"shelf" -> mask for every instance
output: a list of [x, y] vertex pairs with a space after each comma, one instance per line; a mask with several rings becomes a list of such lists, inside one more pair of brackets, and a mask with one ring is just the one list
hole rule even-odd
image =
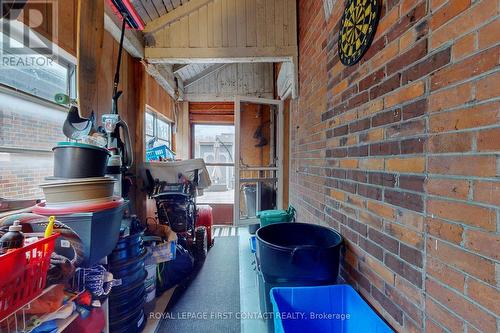
[[4, 319], [0, 320], [0, 322], [1, 322], [7, 319], [11, 316], [16, 314], [17, 312], [21, 311], [32, 302], [41, 297], [56, 287], [56, 285], [52, 285], [43, 290], [42, 293], [34, 298], [28, 303], [21, 306], [8, 314]]
[[[48, 316], [52, 314], [61, 310], [67, 303], [75, 300], [81, 293], [67, 292], [66, 290], [65, 292], [67, 299], [65, 299], [65, 304], [61, 305], [56, 311], [49, 313], [44, 314], [37, 318], [36, 322], [32, 321], [35, 315], [27, 314], [24, 313], [24, 309], [27, 309], [30, 304], [39, 298], [43, 296], [49, 292], [58, 285], [52, 285], [42, 291], [42, 293], [31, 301], [11, 313], [6, 317], [2, 320], [5, 320], [13, 316], [17, 317], [18, 312], [24, 322], [23, 329], [22, 331], [30, 332], [47, 320]], [[65, 325], [61, 330], [61, 331], [71, 323], [78, 316], [78, 312], [74, 312], [71, 316], [65, 319], [57, 319], [56, 321], [58, 325]]]
[[74, 312], [71, 316], [65, 319], [57, 319], [56, 322], [58, 329], [57, 328], [57, 333], [63, 332], [72, 322], [78, 318], [79, 314], [78, 312]]

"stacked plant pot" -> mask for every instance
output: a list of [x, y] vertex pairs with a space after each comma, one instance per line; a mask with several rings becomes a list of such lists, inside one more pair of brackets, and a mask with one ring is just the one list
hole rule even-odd
[[[126, 204], [122, 198], [113, 196], [114, 186], [116, 181], [113, 177], [105, 177], [106, 167], [111, 153], [105, 148], [88, 144], [68, 142], [60, 142], [54, 149], [54, 176], [46, 178], [47, 182], [40, 185], [47, 201], [37, 205], [33, 212], [37, 214], [48, 216], [54, 215], [58, 221], [68, 226], [79, 236], [83, 250], [83, 255], [75, 260], [77, 265], [83, 267], [92, 267], [113, 250], [118, 240], [123, 211]], [[63, 248], [65, 239], [61, 238], [55, 246]]]

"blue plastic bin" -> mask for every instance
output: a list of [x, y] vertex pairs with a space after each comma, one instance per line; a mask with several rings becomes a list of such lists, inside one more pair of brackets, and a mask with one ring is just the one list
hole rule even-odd
[[309, 287], [280, 287], [271, 289], [270, 294], [273, 307], [275, 333], [314, 332], [358, 333], [363, 332], [377, 333], [394, 332], [370, 307], [350, 285], [333, 285], [331, 286]]
[[249, 239], [251, 252], [254, 253], [256, 253], [256, 248], [257, 244], [255, 243], [257, 243], [256, 236], [251, 236]]

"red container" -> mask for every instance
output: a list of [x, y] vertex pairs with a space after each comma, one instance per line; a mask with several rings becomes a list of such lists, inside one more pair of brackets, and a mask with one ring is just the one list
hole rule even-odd
[[50, 265], [50, 258], [54, 249], [55, 241], [59, 234], [55, 234], [47, 238], [42, 239], [34, 243], [12, 251], [0, 256], [0, 265], [1, 269], [0, 280], [0, 321], [17, 311], [36, 297], [41, 294], [45, 286], [47, 272]]
[[212, 230], [213, 220], [212, 207], [208, 205], [198, 205], [197, 208], [197, 212], [196, 227], [203, 226], [206, 228], [207, 232], [207, 247], [209, 248], [213, 246], [214, 240], [212, 236]]

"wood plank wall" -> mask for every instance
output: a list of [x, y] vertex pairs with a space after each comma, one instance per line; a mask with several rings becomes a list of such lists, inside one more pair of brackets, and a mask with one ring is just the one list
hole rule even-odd
[[[124, 91], [119, 103], [119, 111], [121, 116], [128, 124], [134, 146], [135, 164], [131, 171], [135, 174], [135, 185], [131, 192], [131, 200], [135, 203], [134, 211], [140, 218], [145, 218], [147, 209], [146, 196], [141, 190], [143, 186], [139, 166], [144, 162], [144, 119], [145, 105], [147, 104], [170, 119], [174, 120], [174, 101], [160, 85], [147, 73], [139, 60], [132, 57], [124, 50], [120, 75], [120, 84], [119, 89]], [[100, 123], [100, 116], [111, 111], [111, 98], [113, 87], [113, 81], [119, 46], [110, 33], [104, 31], [102, 55], [99, 66], [97, 106], [97, 119]], [[78, 0], [58, 0], [58, 37], [55, 43], [62, 47], [71, 54], [76, 56], [76, 50], [77, 40], [76, 35], [77, 19], [76, 6]], [[45, 23], [34, 30], [51, 40], [52, 35], [49, 25]], [[44, 8], [43, 4], [33, 1], [28, 3], [27, 8]], [[41, 11], [46, 16], [52, 15], [49, 10]]]
[[[30, 23], [34, 26], [34, 30], [50, 40], [56, 42], [56, 44], [72, 55], [76, 56], [77, 30], [77, 23], [76, 19], [77, 15], [77, 4], [78, 0], [59, 0], [55, 2], [50, 1], [46, 3], [30, 0], [27, 4], [24, 11], [24, 17], [19, 17], [18, 19], [28, 25]], [[28, 12], [31, 8], [41, 12], [43, 19], [40, 26], [34, 22], [30, 22]], [[53, 13], [57, 14], [57, 20], [53, 20]], [[57, 33], [52, 32], [55, 25], [57, 28]], [[57, 41], [52, 40], [54, 36], [57, 36]], [[57, 5], [55, 9], [53, 6], [54, 2]]]
[[296, 34], [296, 9], [295, 0], [214, 0], [154, 33], [156, 43], [154, 47], [191, 48], [251, 47], [281, 47], [297, 45]]
[[273, 65], [270, 63], [239, 63], [237, 64], [228, 64], [224, 66], [210, 75], [187, 87], [185, 91], [185, 98], [190, 101], [217, 100], [234, 100], [235, 95], [269, 98], [273, 98]]

